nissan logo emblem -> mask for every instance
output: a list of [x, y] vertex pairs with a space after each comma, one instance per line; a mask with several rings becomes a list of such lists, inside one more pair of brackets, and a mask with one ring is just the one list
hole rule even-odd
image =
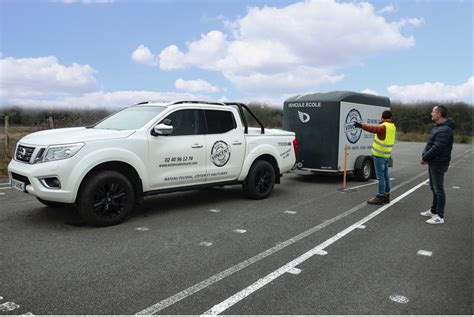
[[18, 157], [20, 158], [24, 158], [24, 157], [27, 153], [26, 149], [24, 148], [22, 148], [18, 150]]

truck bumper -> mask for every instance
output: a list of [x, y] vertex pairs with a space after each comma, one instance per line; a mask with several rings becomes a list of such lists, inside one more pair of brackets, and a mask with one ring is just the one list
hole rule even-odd
[[[73, 187], [69, 186], [68, 177], [67, 177], [69, 173], [64, 169], [64, 164], [58, 164], [58, 162], [52, 162], [36, 164], [28, 164], [12, 160], [8, 166], [8, 173], [10, 180], [10, 184], [12, 179], [24, 184], [24, 192], [45, 200], [64, 203], [74, 203], [76, 196], [73, 191]], [[45, 178], [53, 178], [53, 177], [58, 179], [61, 185], [59, 189], [53, 188], [49, 188], [41, 181]]]

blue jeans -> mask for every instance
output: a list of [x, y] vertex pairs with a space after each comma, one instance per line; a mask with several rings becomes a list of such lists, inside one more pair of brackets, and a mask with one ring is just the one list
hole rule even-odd
[[444, 211], [446, 203], [446, 197], [444, 189], [444, 175], [448, 169], [448, 165], [429, 165], [429, 181], [431, 190], [433, 193], [433, 200], [431, 208], [431, 212], [434, 214], [438, 214], [440, 218], [444, 218]]
[[389, 169], [388, 171], [389, 165], [389, 159], [387, 158], [383, 158], [376, 156], [372, 156], [374, 161], [375, 170], [379, 184], [378, 187], [379, 195], [389, 194], [390, 192], [390, 188]]

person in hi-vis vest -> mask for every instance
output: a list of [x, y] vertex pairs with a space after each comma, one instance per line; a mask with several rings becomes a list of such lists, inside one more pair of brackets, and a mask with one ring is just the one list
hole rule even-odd
[[373, 143], [372, 144], [372, 154], [377, 178], [379, 182], [378, 193], [374, 198], [369, 200], [368, 203], [371, 204], [382, 205], [390, 202], [390, 191], [389, 166], [389, 161], [395, 141], [396, 127], [392, 120], [392, 115], [391, 111], [387, 110], [382, 113], [382, 120], [379, 126], [374, 126], [355, 122], [353, 126], [375, 134]]

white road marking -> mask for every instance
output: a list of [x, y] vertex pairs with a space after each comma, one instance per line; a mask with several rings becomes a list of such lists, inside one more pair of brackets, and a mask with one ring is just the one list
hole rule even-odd
[[7, 182], [9, 183], [0, 183], [0, 185], [11, 185], [11, 183]]
[[[275, 246], [233, 266], [198, 283], [155, 304], [135, 314], [138, 315], [152, 315], [202, 290], [235, 273], [295, 243], [326, 227], [335, 222], [359, 210], [367, 205], [367, 202], [363, 202], [358, 205], [348, 210], [337, 216], [325, 221], [322, 223], [296, 236], [276, 245]], [[401, 183], [393, 188], [392, 192], [408, 184], [427, 173], [425, 170], [406, 181]], [[306, 201], [299, 204], [293, 207], [302, 206], [311, 202]]]
[[243, 234], [241, 233], [244, 233], [248, 231], [246, 230], [240, 229], [236, 229], [234, 230], [232, 231], [234, 232]]
[[405, 304], [409, 302], [409, 299], [407, 297], [400, 295], [391, 295], [390, 297], [390, 301], [391, 300], [398, 303]]
[[317, 255], [324, 256], [328, 254], [328, 252], [324, 250], [318, 250], [320, 251], [316, 251], [315, 254]]
[[367, 184], [357, 186], [349, 188], [346, 190], [351, 190], [364, 187], [369, 186], [376, 184], [378, 184], [378, 181], [373, 181], [375, 182], [371, 182]]
[[0, 191], [0, 195], [5, 195], [5, 193], [1, 192]]
[[456, 186], [451, 187], [454, 189], [460, 189], [460, 187]]
[[[378, 180], [371, 182], [367, 184], [357, 186], [349, 188], [346, 190], [350, 190], [364, 187], [369, 186], [376, 184], [378, 184]], [[391, 181], [395, 180], [395, 178], [390, 178], [390, 182]]]
[[396, 203], [403, 198], [409, 195], [421, 187], [427, 180], [425, 180], [393, 200], [392, 202], [381, 207], [361, 220], [350, 226], [309, 251], [264, 277], [260, 279], [251, 285], [240, 291], [203, 313], [203, 315], [218, 315], [242, 300], [273, 281], [291, 269], [299, 265], [334, 243], [357, 228], [375, 217]]
[[301, 270], [297, 268], [293, 268], [289, 270], [288, 269], [288, 273], [292, 274], [297, 275], [301, 273]]
[[0, 304], [0, 312], [7, 312], [12, 311], [20, 307], [20, 306], [13, 302], [6, 302], [2, 304]]
[[218, 209], [211, 209], [208, 211], [215, 213], [217, 213], [221, 211]]
[[284, 213], [288, 214], [292, 214], [291, 215], [298, 213], [295, 211], [284, 211]]
[[211, 242], [203, 241], [204, 242], [200, 242], [199, 245], [202, 246], [209, 247], [213, 245]]
[[417, 253], [417, 255], [426, 256], [431, 257], [433, 253], [434, 252], [423, 250], [419, 250]]
[[29, 312], [26, 313], [21, 315], [22, 316], [35, 316], [33, 313]]
[[5, 189], [11, 189], [11, 187], [0, 187], [0, 190]]
[[134, 230], [139, 231], [146, 231], [151, 230], [149, 228], [145, 227], [138, 227]]
[[361, 225], [357, 228], [360, 229], [366, 229], [366, 226], [365, 225]]
[[152, 315], [188, 297], [201, 290], [206, 288], [231, 275], [275, 253], [288, 246], [289, 246], [339, 220], [349, 215], [366, 206], [366, 201], [356, 206], [337, 216], [325, 221], [322, 223], [308, 230], [303, 232], [296, 236], [276, 245], [275, 246], [231, 267], [192, 286], [153, 305], [135, 314], [137, 315]]

